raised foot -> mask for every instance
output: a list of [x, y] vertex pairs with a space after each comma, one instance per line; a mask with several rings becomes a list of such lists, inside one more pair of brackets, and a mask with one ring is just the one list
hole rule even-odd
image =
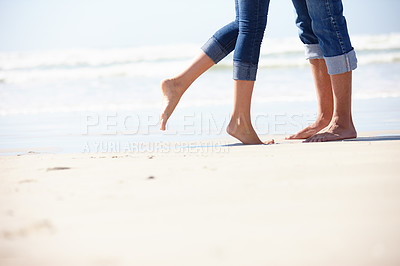
[[355, 138], [358, 136], [353, 124], [349, 127], [343, 127], [337, 124], [333, 123], [318, 133], [306, 139], [304, 142], [319, 142], [336, 141]]
[[274, 140], [263, 142], [261, 141], [254, 130], [251, 125], [245, 125], [231, 121], [226, 130], [228, 134], [239, 140], [244, 144], [248, 145], [263, 144], [274, 144]]
[[160, 118], [160, 127], [161, 131], [166, 129], [166, 124], [169, 118], [173, 112], [184, 92], [184, 90], [178, 85], [176, 80], [172, 79], [166, 79], [161, 82], [162, 100], [162, 110]]
[[316, 134], [322, 130], [329, 125], [330, 119], [329, 120], [325, 120], [319, 119], [312, 124], [301, 130], [295, 134], [285, 138], [286, 140], [295, 139], [306, 139]]

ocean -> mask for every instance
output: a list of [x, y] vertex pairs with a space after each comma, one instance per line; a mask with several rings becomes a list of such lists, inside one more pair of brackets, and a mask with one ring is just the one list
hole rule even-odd
[[[160, 81], [181, 71], [200, 51], [201, 44], [166, 45], [107, 49], [85, 49], [21, 52], [0, 52], [0, 152], [4, 154], [26, 152], [78, 152], [93, 151], [92, 143], [155, 143], [177, 141], [205, 140], [228, 137], [224, 129], [229, 119], [233, 101], [232, 78], [232, 55], [229, 56], [197, 80], [184, 96], [169, 122], [167, 132], [159, 132], [157, 123], [161, 104]], [[252, 117], [256, 131], [262, 135], [287, 135], [295, 132], [314, 120], [317, 113], [314, 87], [308, 63], [304, 58], [304, 49], [298, 38], [267, 38], [262, 47], [258, 76], [253, 96]], [[361, 132], [400, 130], [400, 33], [380, 35], [351, 36], [358, 57], [359, 67], [353, 74], [353, 111], [356, 128]]]

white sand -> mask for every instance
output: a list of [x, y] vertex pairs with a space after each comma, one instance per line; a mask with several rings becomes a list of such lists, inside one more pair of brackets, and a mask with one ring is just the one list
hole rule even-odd
[[268, 146], [195, 147], [177, 152], [164, 153], [154, 152], [108, 154], [30, 154], [0, 157], [0, 266], [34, 266], [139, 265], [181, 266], [236, 265], [250, 266], [267, 265], [319, 265], [400, 265], [400, 140], [381, 140], [373, 138], [369, 140], [315, 144], [302, 144], [298, 141]]

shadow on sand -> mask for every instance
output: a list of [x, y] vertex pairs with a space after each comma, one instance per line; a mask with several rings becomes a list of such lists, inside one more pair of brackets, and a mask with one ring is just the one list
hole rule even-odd
[[[386, 136], [380, 136], [362, 137], [358, 137], [354, 139], [341, 140], [337, 141], [332, 141], [330, 142], [334, 142], [347, 141], [345, 142], [351, 141], [360, 142], [379, 141], [391, 141], [400, 140], [400, 135], [390, 135]], [[245, 145], [241, 143], [235, 143], [231, 144], [219, 145], [216, 146], [223, 147], [227, 147], [244, 146], [248, 146], [250, 145]], [[282, 144], [280, 143], [275, 143], [278, 144]]]
[[357, 137], [356, 139], [352, 139], [344, 140], [342, 141], [387, 141], [400, 140], [400, 135], [390, 135], [388, 136], [381, 136], [363, 137]]
[[[354, 139], [341, 140], [337, 141], [330, 141], [333, 142], [342, 142], [340, 141], [349, 142], [360, 142], [381, 141], [391, 141], [400, 140], [400, 135], [389, 135], [387, 136], [380, 136], [362, 137], [358, 137]], [[182, 148], [206, 148], [211, 147], [209, 148], [216, 147], [240, 147], [258, 145], [260, 144], [255, 144], [245, 145], [241, 143], [233, 143], [231, 144], [211, 145], [206, 145], [182, 146]], [[263, 144], [267, 146], [269, 145], [283, 144], [285, 143], [283, 143], [278, 142], [274, 144]]]

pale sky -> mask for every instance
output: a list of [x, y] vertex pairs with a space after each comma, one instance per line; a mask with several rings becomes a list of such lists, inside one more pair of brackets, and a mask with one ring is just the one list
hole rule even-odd
[[[234, 0], [154, 0], [150, 1], [136, 0], [0, 0], [0, 51], [84, 48], [104, 48], [181, 43], [203, 43], [220, 27], [234, 19]], [[400, 0], [343, 0], [346, 16], [351, 34], [375, 34], [395, 32], [400, 32], [400, 23], [398, 17], [400, 6]], [[288, 37], [297, 35], [297, 30], [294, 24], [293, 8], [290, 0], [271, 0], [266, 37]]]

